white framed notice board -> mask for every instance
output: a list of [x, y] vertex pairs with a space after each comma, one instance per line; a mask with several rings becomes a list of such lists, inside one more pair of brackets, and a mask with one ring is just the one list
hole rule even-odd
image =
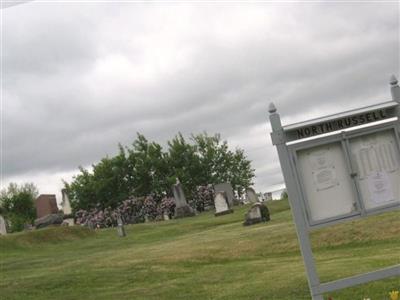
[[320, 282], [313, 256], [310, 237], [310, 230], [317, 228], [378, 213], [400, 209], [400, 87], [396, 78], [392, 76], [390, 80], [392, 100], [374, 105], [289, 125], [282, 126], [280, 116], [272, 103], [269, 108], [272, 131], [271, 135], [272, 143], [276, 146], [287, 190], [298, 237], [300, 247], [305, 265], [312, 300], [323, 300], [323, 294], [329, 292], [368, 282], [390, 277], [400, 276], [400, 265], [395, 265], [374, 271], [324, 283]]
[[298, 188], [301, 196], [304, 213], [310, 227], [318, 226], [373, 213], [395, 206], [400, 206], [400, 145], [396, 126], [390, 124], [372, 128], [357, 130], [347, 133], [342, 132], [332, 136], [319, 139], [317, 143], [313, 141], [292, 145], [288, 147], [292, 153]]

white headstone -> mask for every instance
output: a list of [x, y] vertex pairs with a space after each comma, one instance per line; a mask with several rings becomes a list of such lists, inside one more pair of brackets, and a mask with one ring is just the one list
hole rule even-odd
[[248, 218], [251, 219], [256, 219], [261, 218], [261, 211], [259, 206], [253, 206], [248, 212]]
[[117, 226], [118, 224], [117, 229], [118, 235], [121, 237], [125, 237], [126, 235], [126, 234], [123, 221], [120, 215], [119, 217], [118, 215], [117, 220]]
[[61, 202], [62, 209], [65, 215], [68, 215], [72, 213], [71, 205], [67, 194], [66, 189], [62, 189], [62, 204]]
[[164, 213], [163, 216], [164, 220], [170, 220], [169, 214], [168, 213]]
[[74, 226], [75, 224], [74, 223], [74, 219], [72, 218], [67, 218], [69, 219], [64, 219], [63, 223], [68, 224], [68, 226]]
[[214, 189], [215, 193], [220, 192], [225, 192], [226, 194], [227, 199], [230, 206], [233, 206], [234, 198], [235, 198], [232, 186], [230, 183], [221, 183], [214, 185]]
[[229, 207], [228, 201], [225, 192], [217, 192], [215, 195], [214, 201], [215, 209], [215, 215], [217, 216], [233, 212]]
[[256, 204], [252, 206], [246, 214], [245, 216], [245, 220], [243, 224], [244, 226], [256, 224], [262, 222], [262, 217], [260, 205]]
[[0, 235], [6, 235], [7, 233], [6, 227], [6, 223], [3, 217], [0, 214]]

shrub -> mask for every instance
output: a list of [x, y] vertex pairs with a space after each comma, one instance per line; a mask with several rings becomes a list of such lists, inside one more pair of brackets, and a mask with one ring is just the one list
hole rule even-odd
[[137, 223], [144, 222], [143, 207], [144, 198], [137, 198], [131, 197], [128, 199], [123, 201], [121, 205], [118, 207], [118, 211], [123, 219], [124, 223], [129, 224], [133, 224]]
[[160, 207], [160, 212], [162, 216], [165, 214], [167, 214], [169, 218], [172, 218], [174, 214], [175, 208], [176, 206], [175, 201], [173, 197], [165, 197], [161, 200]]
[[4, 216], [7, 221], [8, 225], [8, 229], [12, 232], [22, 231], [26, 224], [32, 224], [32, 223], [36, 217], [36, 211], [34, 205], [34, 199], [37, 197], [38, 191], [35, 185], [31, 183], [27, 183], [20, 185], [14, 183], [10, 183], [7, 189], [0, 190], [0, 211]]
[[212, 185], [201, 185], [203, 186], [198, 186], [193, 196], [193, 200], [189, 201], [189, 204], [198, 211], [201, 212], [210, 209], [214, 208], [214, 198], [215, 194]]
[[157, 203], [152, 196], [147, 196], [143, 202], [142, 213], [145, 219], [150, 220], [156, 220], [158, 213]]

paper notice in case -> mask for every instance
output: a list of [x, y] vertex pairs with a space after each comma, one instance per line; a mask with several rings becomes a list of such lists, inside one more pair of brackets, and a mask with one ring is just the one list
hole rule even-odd
[[338, 183], [334, 165], [331, 157], [331, 153], [329, 148], [322, 150], [315, 153], [309, 154], [309, 159], [311, 164], [314, 183], [317, 191], [320, 191], [331, 188], [337, 185]]
[[338, 184], [335, 170], [332, 168], [327, 168], [325, 169], [319, 170], [314, 173], [314, 182], [316, 186], [318, 191], [328, 189], [337, 185]]
[[368, 177], [368, 185], [372, 201], [378, 204], [382, 204], [383, 203], [393, 201], [394, 197], [392, 187], [389, 178], [388, 174], [385, 172], [373, 172]]

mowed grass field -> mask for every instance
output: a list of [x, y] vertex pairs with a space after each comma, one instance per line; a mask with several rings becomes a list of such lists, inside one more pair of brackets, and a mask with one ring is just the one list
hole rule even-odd
[[[269, 204], [272, 221], [247, 227], [242, 226], [244, 214], [249, 206], [236, 207], [233, 214], [216, 217], [211, 212], [184, 219], [126, 226], [127, 237], [119, 238], [115, 229], [92, 231], [79, 227], [65, 227], [51, 228], [0, 237], [1, 267], [0, 300], [25, 299], [178, 299], [310, 299], [305, 272], [289, 207], [287, 201], [277, 201]], [[374, 270], [400, 263], [400, 213], [396, 211], [352, 222], [344, 223], [312, 232], [313, 247], [320, 277], [323, 282]], [[358, 286], [329, 294], [335, 299], [363, 300], [366, 296], [372, 300], [389, 299], [388, 291], [400, 289], [400, 278], [392, 278]]]

